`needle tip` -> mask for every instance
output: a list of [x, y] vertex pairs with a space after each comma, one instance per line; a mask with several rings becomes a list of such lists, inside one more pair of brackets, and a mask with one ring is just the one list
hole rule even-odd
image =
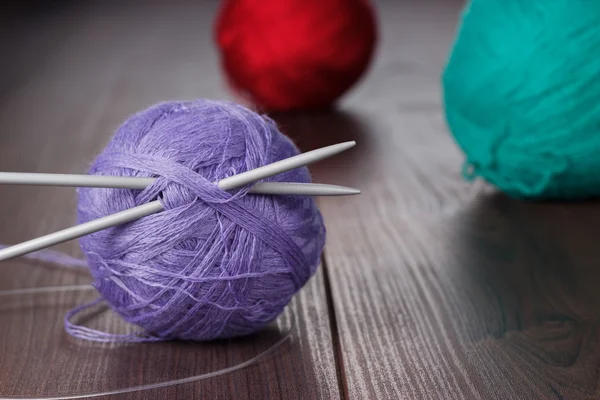
[[339, 189], [337, 189], [339, 194], [344, 195], [354, 195], [361, 194], [361, 192], [359, 189], [348, 187], [339, 187]]

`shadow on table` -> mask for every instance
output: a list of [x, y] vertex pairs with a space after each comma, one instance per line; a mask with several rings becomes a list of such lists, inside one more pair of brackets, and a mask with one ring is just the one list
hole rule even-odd
[[549, 318], [564, 318], [582, 322], [594, 320], [600, 322], [600, 248], [597, 241], [600, 236], [600, 202], [560, 203], [556, 202], [536, 203], [518, 201], [497, 193], [482, 197], [462, 215], [465, 232], [457, 243], [478, 262], [468, 264], [464, 272], [484, 280], [500, 299], [511, 297], [521, 305], [519, 324], [506, 327], [507, 331], [513, 329], [523, 329]]
[[459, 268], [459, 279], [471, 298], [460, 306], [478, 321], [466, 321], [469, 332], [463, 332], [461, 336], [467, 339], [465, 344], [477, 375], [495, 378], [485, 380], [485, 385], [498, 392], [510, 381], [526, 390], [529, 385], [546, 388], [548, 397], [553, 390], [566, 398], [576, 398], [589, 390], [596, 391], [597, 376], [589, 372], [600, 369], [600, 207], [598, 202], [527, 202], [511, 199], [501, 194], [480, 197], [479, 201], [460, 215], [461, 233], [456, 236], [457, 252], [465, 262]]
[[268, 115], [278, 123], [281, 131], [292, 139], [302, 152], [308, 151], [346, 141], [356, 141], [355, 147], [332, 157], [309, 166], [316, 179], [330, 184], [349, 184], [359, 176], [363, 170], [368, 168], [369, 161], [373, 155], [371, 151], [373, 147], [373, 131], [369, 129], [369, 124], [364, 116], [333, 108], [328, 110], [307, 112], [287, 113], [273, 113]]

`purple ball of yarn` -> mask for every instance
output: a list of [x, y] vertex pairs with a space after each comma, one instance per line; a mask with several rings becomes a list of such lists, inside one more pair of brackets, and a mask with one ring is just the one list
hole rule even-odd
[[[95, 287], [110, 306], [127, 321], [139, 326], [150, 335], [164, 339], [205, 340], [236, 337], [253, 333], [273, 321], [316, 271], [325, 242], [324, 222], [313, 198], [308, 196], [261, 195], [248, 193], [249, 187], [224, 192], [213, 183], [221, 179], [300, 153], [290, 139], [280, 132], [273, 120], [231, 102], [203, 100], [157, 104], [132, 116], [119, 127], [113, 138], [91, 166], [89, 174], [156, 178], [155, 183], [143, 190], [98, 188], [79, 188], [78, 193], [78, 220], [82, 223], [158, 199], [162, 201], [165, 211], [80, 238], [80, 245], [89, 263]], [[275, 176], [264, 181], [310, 182], [309, 171], [304, 167]]]

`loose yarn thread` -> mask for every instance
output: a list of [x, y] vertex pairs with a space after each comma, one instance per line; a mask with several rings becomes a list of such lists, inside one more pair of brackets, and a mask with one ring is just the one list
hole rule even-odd
[[[6, 397], [0, 394], [0, 400], [26, 399], [31, 400], [67, 400], [85, 398], [91, 398], [123, 394], [169, 387], [182, 384], [195, 382], [214, 377], [227, 374], [247, 367], [256, 363], [276, 350], [289, 339], [294, 327], [293, 320], [291, 326], [283, 332], [281, 338], [265, 350], [253, 357], [230, 367], [217, 370], [206, 373], [178, 379], [174, 379], [166, 381], [99, 392], [91, 392], [69, 395], [58, 395], [29, 397], [19, 396], [12, 396]], [[42, 250], [31, 254], [26, 258], [43, 262], [56, 263], [60, 258], [60, 266], [68, 268], [80, 268], [85, 261], [80, 259], [75, 258], [63, 253], [46, 250]], [[54, 292], [77, 291], [94, 289], [93, 285], [72, 285], [10, 290], [0, 290], [0, 297], [32, 294]], [[8, 247], [0, 244], [0, 248]]]

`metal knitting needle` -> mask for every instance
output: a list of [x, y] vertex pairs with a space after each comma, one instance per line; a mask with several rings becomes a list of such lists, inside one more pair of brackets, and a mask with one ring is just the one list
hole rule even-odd
[[[4, 249], [0, 251], [0, 261], [6, 260], [36, 251], [108, 228], [136, 220], [164, 210], [162, 204], [159, 200], [148, 203], [85, 223], [15, 245]], [[329, 146], [298, 155], [223, 179], [216, 184], [223, 190], [230, 190], [275, 175], [325, 159], [353, 147], [356, 143], [352, 141]]]
[[[156, 178], [127, 177], [78, 174], [29, 173], [13, 172], [0, 172], [0, 184], [10, 184], [44, 186], [89, 187], [143, 189], [154, 182]], [[261, 182], [256, 184], [250, 189], [250, 193], [259, 194], [298, 195], [321, 196], [338, 196], [359, 194], [361, 190], [342, 186], [325, 184], [282, 182]]]

